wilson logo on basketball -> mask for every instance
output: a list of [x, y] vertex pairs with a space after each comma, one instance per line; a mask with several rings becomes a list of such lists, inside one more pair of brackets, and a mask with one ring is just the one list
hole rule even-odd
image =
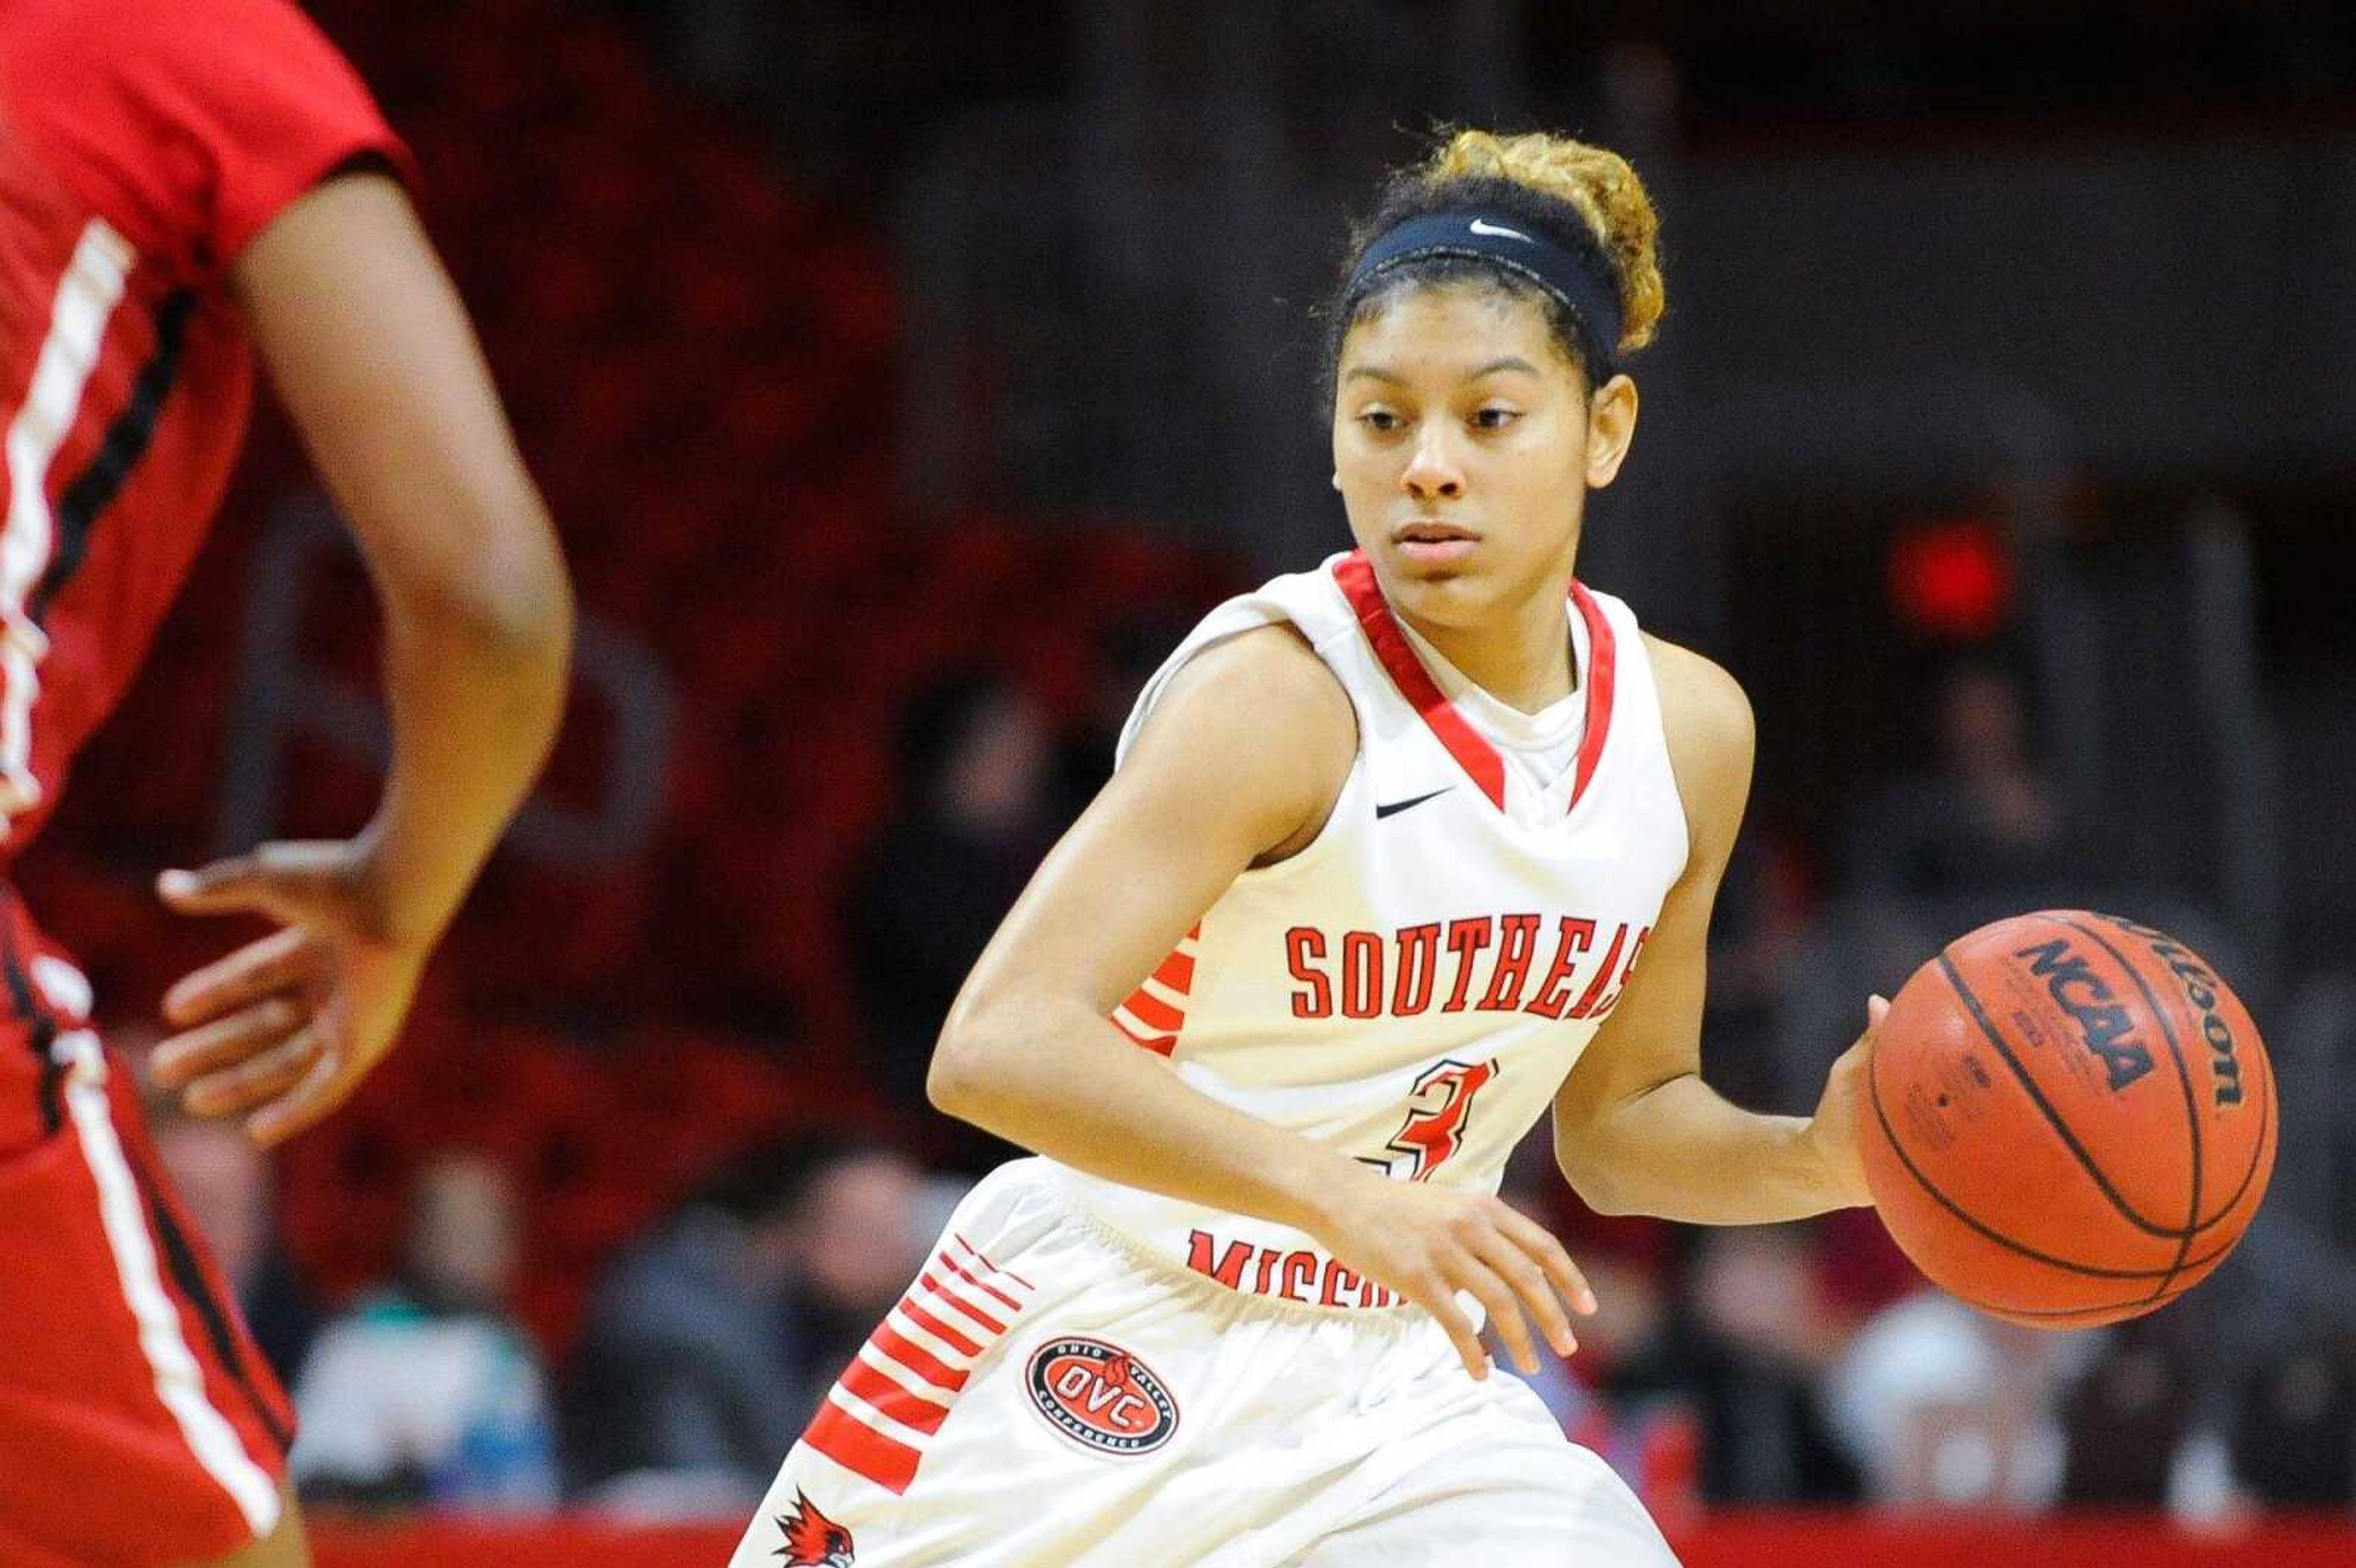
[[2146, 940], [2152, 954], [2176, 976], [2188, 1001], [2199, 1014], [2202, 1039], [2211, 1050], [2215, 1105], [2221, 1108], [2242, 1104], [2241, 1071], [2232, 1028], [2219, 1011], [2222, 984], [2202, 960], [2162, 932], [2119, 916], [2099, 916], [2122, 930]]
[[1178, 1425], [1178, 1407], [1157, 1376], [1134, 1356], [1109, 1344], [1086, 1338], [1068, 1337], [1049, 1340], [1034, 1351], [1028, 1363], [1026, 1383], [1031, 1401], [1049, 1424], [1068, 1438], [1098, 1452], [1123, 1456], [1145, 1454], [1166, 1445]]

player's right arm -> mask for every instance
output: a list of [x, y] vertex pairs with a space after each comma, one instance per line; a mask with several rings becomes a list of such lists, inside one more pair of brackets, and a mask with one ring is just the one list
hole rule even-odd
[[1162, 1056], [1139, 1049], [1110, 1022], [1111, 1014], [1245, 869], [1299, 849], [1315, 837], [1337, 799], [1356, 752], [1355, 717], [1333, 675], [1289, 627], [1249, 632], [1203, 652], [1176, 675], [1113, 779], [1043, 864], [977, 964], [950, 1011], [933, 1060], [927, 1091], [938, 1108], [1078, 1168], [1125, 1184], [1293, 1226], [1315, 1236], [1348, 1265], [1419, 1302], [1448, 1328], [1472, 1376], [1485, 1375], [1485, 1354], [1454, 1293], [1467, 1289], [1482, 1301], [1519, 1362], [1536, 1371], [1525, 1309], [1562, 1352], [1574, 1343], [1558, 1293], [1589, 1309], [1586, 1285], [1551, 1235], [1494, 1198], [1391, 1180], [1336, 1150], [1222, 1104], [1188, 1085]]
[[160, 891], [183, 912], [259, 912], [283, 929], [179, 982], [165, 999], [176, 1033], [155, 1056], [155, 1076], [201, 1115], [245, 1115], [255, 1136], [270, 1142], [296, 1131], [337, 1104], [392, 1042], [426, 957], [539, 771], [560, 718], [571, 641], [571, 595], [551, 523], [518, 454], [468, 321], [400, 185], [383, 174], [361, 171], [330, 178], [286, 208], [235, 261], [234, 289], [273, 379], [359, 543], [385, 619], [383, 679], [391, 718], [393, 759], [378, 813], [348, 841], [271, 844], [196, 872], [166, 872]]

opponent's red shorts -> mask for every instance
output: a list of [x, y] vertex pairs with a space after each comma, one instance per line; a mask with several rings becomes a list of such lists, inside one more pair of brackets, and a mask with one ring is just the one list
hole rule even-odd
[[0, 1563], [9, 1568], [162, 1568], [224, 1555], [276, 1527], [292, 1408], [252, 1340], [203, 1242], [164, 1182], [146, 1136], [129, 1069], [86, 1026], [87, 984], [41, 937], [9, 891], [0, 887]]

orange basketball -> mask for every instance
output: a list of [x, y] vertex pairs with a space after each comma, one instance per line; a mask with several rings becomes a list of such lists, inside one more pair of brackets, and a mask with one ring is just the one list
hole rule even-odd
[[2275, 1079], [2247, 1010], [2202, 958], [2159, 932], [2116, 916], [2054, 910], [1998, 921], [1958, 939], [1907, 981], [1875, 1037], [1859, 1142], [1882, 1220], [1905, 1253], [1933, 1282], [1989, 1314], [2032, 1326], [2072, 1328], [2130, 1318], [2162, 1306], [2211, 1274], [2244, 1234], [2267, 1188], [2277, 1140]]

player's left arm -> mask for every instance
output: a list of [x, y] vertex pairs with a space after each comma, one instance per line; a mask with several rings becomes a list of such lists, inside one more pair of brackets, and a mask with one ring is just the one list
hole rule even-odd
[[1666, 898], [1634, 976], [1555, 1097], [1554, 1131], [1558, 1163], [1580, 1197], [1601, 1213], [1641, 1213], [1700, 1223], [1765, 1223], [1871, 1202], [1854, 1141], [1857, 1081], [1869, 1049], [1870, 1030], [1836, 1063], [1814, 1117], [1756, 1115], [1731, 1104], [1701, 1081], [1699, 1051], [1710, 915], [1741, 821], [1751, 773], [1755, 731], [1748, 700], [1731, 676], [1707, 658], [1648, 636], [1674, 770], [1689, 828], [1688, 863]]
[[272, 843], [193, 871], [166, 872], [159, 891], [181, 913], [260, 912], [281, 929], [177, 982], [164, 999], [175, 1033], [152, 1058], [154, 1078], [201, 1115], [241, 1115], [258, 1140], [276, 1142], [338, 1104], [392, 1044], [428, 956], [540, 770], [561, 717], [571, 642], [572, 600], [555, 535], [510, 433], [466, 315], [398, 182], [368, 168], [331, 178], [287, 206], [236, 261], [232, 284], [264, 363], [359, 545], [386, 623], [382, 680], [391, 717], [392, 761], [375, 817], [351, 839]]

